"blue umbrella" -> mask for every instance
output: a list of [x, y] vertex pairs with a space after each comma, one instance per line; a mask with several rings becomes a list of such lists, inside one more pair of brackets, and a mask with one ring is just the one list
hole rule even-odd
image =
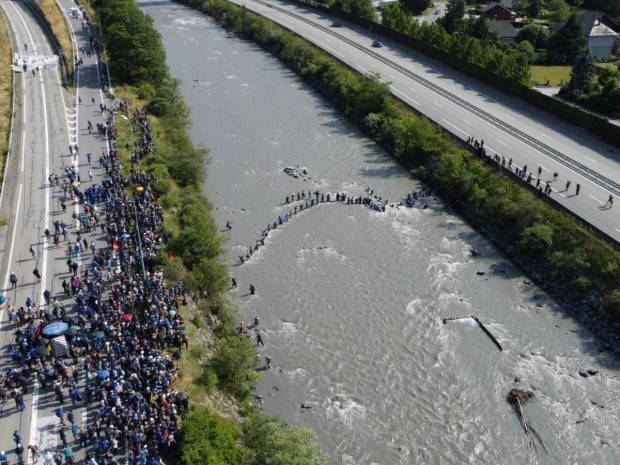
[[55, 337], [64, 334], [68, 330], [69, 326], [67, 323], [60, 321], [56, 321], [48, 324], [43, 328], [42, 333], [44, 336], [51, 337]]
[[104, 379], [108, 377], [109, 377], [110, 373], [108, 370], [101, 370], [97, 373], [97, 377], [100, 379]]

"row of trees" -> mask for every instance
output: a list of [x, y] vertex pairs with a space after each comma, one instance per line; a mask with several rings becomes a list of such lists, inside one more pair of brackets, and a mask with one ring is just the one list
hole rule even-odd
[[530, 78], [530, 69], [531, 51], [524, 48], [509, 46], [487, 32], [484, 20], [471, 20], [465, 21], [462, 16], [463, 0], [457, 0], [450, 3], [447, 18], [443, 22], [444, 27], [440, 24], [425, 22], [421, 23], [407, 12], [399, 2], [392, 3], [384, 8], [382, 18], [383, 25], [418, 40], [450, 56], [453, 64], [470, 63], [506, 79], [517, 82], [528, 83]]

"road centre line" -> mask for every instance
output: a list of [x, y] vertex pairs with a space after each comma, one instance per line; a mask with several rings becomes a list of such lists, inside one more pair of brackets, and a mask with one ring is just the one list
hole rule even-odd
[[546, 134], [547, 133], [540, 132], [541, 135], [547, 138], [552, 140], [552, 137]]
[[500, 140], [496, 138], [495, 140], [499, 143], [504, 146], [507, 146], [507, 144]]
[[585, 155], [583, 155], [583, 157], [593, 163], [597, 163], [596, 161], [589, 157]]
[[588, 196], [597, 202], [602, 204], [603, 202], [595, 197], [589, 194], [588, 195]]
[[463, 119], [460, 120], [467, 124], [471, 126], [472, 124], [470, 121]]

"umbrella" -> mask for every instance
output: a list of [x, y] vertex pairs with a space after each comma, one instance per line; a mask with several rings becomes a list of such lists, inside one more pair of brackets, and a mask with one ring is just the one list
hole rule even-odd
[[50, 323], [43, 328], [42, 331], [43, 336], [49, 337], [53, 337], [61, 335], [70, 328], [67, 323], [60, 321], [56, 321]]
[[74, 181], [71, 185], [72, 187], [76, 187], [80, 186], [80, 182], [76, 181]]
[[77, 326], [74, 325], [69, 327], [65, 334], [69, 336], [76, 336], [80, 331], [82, 329], [78, 326]]
[[94, 335], [95, 339], [105, 339], [105, 334], [102, 332], [95, 332]]
[[141, 186], [140, 186], [136, 188], [137, 193], [138, 192], [141, 192], [145, 189]]
[[123, 321], [128, 322], [132, 320], [133, 316], [132, 314], [123, 314], [121, 318], [122, 318]]
[[168, 313], [170, 317], [172, 317], [176, 315], [176, 311], [174, 310], [170, 310]]
[[108, 370], [101, 370], [97, 373], [97, 377], [100, 379], [104, 379], [108, 377], [109, 377], [110, 373]]

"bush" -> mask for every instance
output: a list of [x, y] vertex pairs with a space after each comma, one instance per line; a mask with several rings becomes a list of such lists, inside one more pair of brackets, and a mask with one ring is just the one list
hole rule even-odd
[[542, 223], [538, 223], [525, 229], [521, 235], [520, 244], [524, 252], [531, 257], [537, 257], [542, 260], [544, 260], [553, 243], [554, 229], [550, 226]]
[[182, 436], [181, 461], [182, 465], [238, 465], [243, 462], [244, 451], [237, 442], [239, 433], [233, 423], [214, 414], [204, 407], [196, 407], [183, 422], [181, 432]]
[[249, 394], [249, 389], [254, 386], [256, 380], [255, 371], [257, 363], [256, 349], [248, 337], [241, 336], [229, 336], [219, 340], [219, 345], [214, 356], [210, 362], [210, 367], [217, 376], [218, 382], [218, 387], [228, 392], [241, 398], [246, 398]]
[[259, 411], [254, 411], [244, 420], [243, 425], [244, 440], [246, 445], [255, 455], [253, 463], [257, 465], [329, 465], [329, 459], [319, 446], [316, 435], [312, 430], [290, 426], [275, 418], [267, 416]]
[[200, 382], [207, 390], [209, 392], [213, 391], [217, 387], [218, 383], [218, 378], [216, 372], [212, 368], [208, 367], [203, 370], [200, 378]]

